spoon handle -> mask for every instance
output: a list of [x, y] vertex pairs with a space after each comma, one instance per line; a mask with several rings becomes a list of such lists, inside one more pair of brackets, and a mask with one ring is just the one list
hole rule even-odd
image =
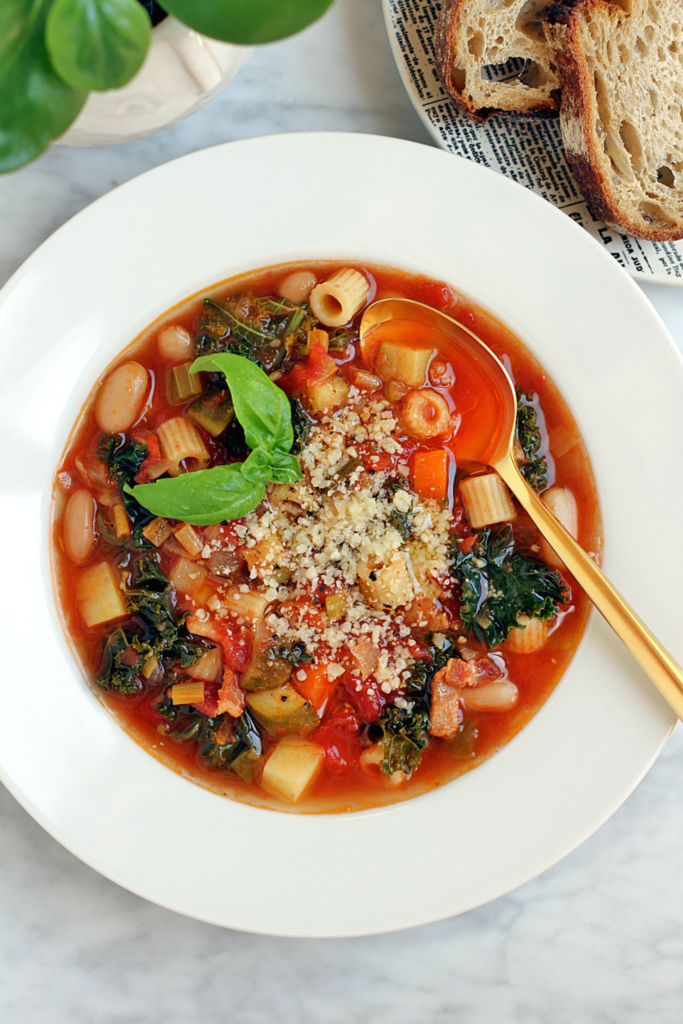
[[499, 474], [598, 610], [613, 629], [680, 719], [683, 720], [683, 670], [645, 625], [593, 561], [557, 520], [524, 479], [512, 458], [508, 456], [493, 467]]

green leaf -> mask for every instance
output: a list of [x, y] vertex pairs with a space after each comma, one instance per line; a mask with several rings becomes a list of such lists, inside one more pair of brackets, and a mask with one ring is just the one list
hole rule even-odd
[[270, 453], [270, 474], [269, 478], [272, 482], [291, 484], [302, 478], [303, 476], [297, 457], [282, 451], [276, 450]]
[[106, 90], [123, 86], [137, 73], [145, 58], [151, 38], [151, 22], [145, 9], [135, 0], [55, 0], [47, 18], [45, 39], [52, 64], [66, 83], [78, 89]]
[[189, 372], [196, 373], [203, 371], [223, 373], [230, 390], [236, 416], [244, 431], [247, 445], [253, 450], [263, 446], [288, 452], [292, 446], [293, 438], [290, 402], [283, 390], [270, 380], [261, 368], [243, 357], [228, 353], [218, 353], [199, 357], [193, 363]]
[[52, 65], [44, 42], [45, 24], [51, 0], [0, 0], [0, 173], [14, 170], [32, 160], [45, 150], [51, 141], [62, 134], [77, 116], [86, 98], [86, 93], [72, 88], [61, 79]]
[[156, 515], [180, 520], [195, 525], [210, 525], [224, 520], [241, 518], [254, 509], [264, 497], [265, 487], [263, 483], [254, 483], [243, 476], [241, 464], [233, 463], [185, 474], [174, 478], [164, 478], [153, 483], [124, 488], [142, 505]]
[[478, 535], [477, 543], [467, 552], [461, 551], [456, 541], [453, 552], [453, 570], [461, 584], [461, 600], [460, 615], [464, 626], [474, 632], [478, 640], [490, 649], [506, 639], [512, 629], [518, 627], [517, 617], [523, 614], [549, 621], [557, 614], [558, 606], [568, 602], [566, 585], [561, 575], [539, 560], [525, 556], [515, 550], [512, 529], [507, 525], [484, 529]]
[[192, 28], [211, 37], [229, 42], [251, 45], [269, 42], [294, 34], [307, 26], [321, 16], [331, 4], [333, 0], [200, 0], [164, 0], [163, 6], [167, 11]]

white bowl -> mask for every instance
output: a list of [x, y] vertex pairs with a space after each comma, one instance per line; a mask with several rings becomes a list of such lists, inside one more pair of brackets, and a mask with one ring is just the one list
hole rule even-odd
[[683, 437], [683, 366], [668, 332], [634, 283], [572, 222], [539, 198], [485, 169], [421, 145], [364, 135], [298, 134], [232, 143], [182, 158], [139, 177], [97, 201], [58, 231], [27, 261], [0, 294], [0, 413], [3, 441], [0, 509], [3, 549], [0, 775], [15, 796], [48, 831], [84, 861], [128, 889], [182, 913], [239, 929], [293, 936], [353, 935], [392, 930], [453, 915], [505, 893], [553, 864], [582, 841], [620, 805], [658, 755], [675, 717], [602, 622], [595, 615], [571, 667], [543, 709], [508, 746], [476, 770], [425, 796], [388, 807], [348, 815], [284, 815], [239, 804], [202, 789], [165, 768], [123, 732], [82, 677], [64, 640], [51, 590], [48, 525], [52, 477], [72, 425], [98, 374], [137, 333], [174, 303], [236, 272], [289, 260], [322, 257], [384, 263], [449, 281], [521, 335], [560, 386], [584, 433], [595, 469], [604, 519], [606, 572], [680, 660], [683, 656], [678, 610], [683, 547], [679, 508], [683, 499]]
[[64, 135], [59, 138], [58, 144], [70, 146], [91, 146], [111, 144], [144, 138], [174, 125], [197, 111], [223, 90], [249, 59], [254, 48], [221, 42], [202, 35], [169, 16], [153, 29], [150, 47], [143, 66], [134, 78], [123, 88], [98, 92], [91, 92], [80, 114]]

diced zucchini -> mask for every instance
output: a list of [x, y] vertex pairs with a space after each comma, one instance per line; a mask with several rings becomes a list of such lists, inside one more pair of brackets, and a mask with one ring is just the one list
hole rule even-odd
[[251, 663], [242, 677], [240, 683], [243, 689], [250, 692], [271, 689], [282, 686], [288, 682], [292, 672], [292, 664], [284, 659], [277, 656], [269, 649], [254, 650]]
[[218, 437], [234, 419], [234, 408], [228, 391], [221, 391], [209, 396], [204, 396], [194, 401], [187, 411], [187, 415], [198, 425], [213, 437]]
[[167, 375], [166, 386], [168, 402], [172, 404], [177, 404], [202, 393], [200, 374], [188, 372], [192, 362], [185, 362], [171, 367]]
[[388, 341], [383, 341], [380, 346], [375, 359], [374, 371], [384, 380], [398, 380], [412, 387], [419, 387], [427, 383], [427, 373], [429, 362], [435, 350], [431, 348], [414, 348]]
[[283, 733], [304, 734], [319, 726], [319, 720], [312, 707], [291, 685], [287, 684], [276, 688], [249, 693], [246, 698], [247, 705], [261, 724], [271, 733]]
[[251, 749], [243, 752], [232, 762], [231, 767], [236, 774], [246, 782], [252, 782], [257, 772], [261, 758], [255, 750]]
[[344, 404], [348, 396], [349, 386], [341, 377], [336, 376], [324, 383], [307, 389], [310, 405], [313, 412], [325, 414], [330, 412]]
[[323, 765], [324, 753], [321, 747], [311, 741], [286, 739], [277, 745], [266, 762], [261, 779], [262, 787], [277, 797], [283, 797], [293, 803], [297, 803], [318, 777]]

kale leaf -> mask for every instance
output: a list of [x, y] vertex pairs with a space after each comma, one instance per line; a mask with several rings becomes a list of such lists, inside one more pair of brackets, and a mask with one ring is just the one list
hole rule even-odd
[[148, 454], [148, 447], [143, 443], [124, 444], [120, 435], [103, 434], [99, 440], [97, 448], [98, 457], [105, 465], [110, 478], [118, 483], [124, 508], [134, 528], [139, 527], [136, 536], [135, 528], [133, 534], [137, 541], [127, 546], [138, 547], [152, 547], [141, 536], [141, 529], [153, 519], [154, 515], [140, 505], [134, 497], [125, 490], [125, 485], [131, 487], [136, 483], [134, 479]]
[[[403, 540], [409, 539], [412, 532], [412, 512], [409, 510], [405, 512], [401, 512], [393, 505], [392, 510], [389, 515], [389, 521], [401, 536]], [[397, 475], [389, 480], [383, 489], [383, 496], [391, 500], [396, 493], [402, 490], [408, 491], [408, 484], [404, 477]]]
[[280, 367], [287, 354], [287, 338], [300, 326], [306, 315], [303, 309], [284, 299], [279, 300], [256, 297], [247, 293], [240, 293], [219, 303], [207, 298], [204, 303], [204, 313], [194, 342], [195, 356], [228, 352], [244, 357], [257, 364], [268, 373]]
[[517, 408], [516, 433], [524, 455], [524, 461], [520, 467], [520, 471], [533, 489], [537, 491], [541, 491], [548, 486], [548, 461], [546, 455], [542, 453], [544, 443], [538, 420], [536, 405], [537, 397], [517, 389]]
[[296, 398], [292, 398], [291, 402], [292, 416], [291, 416], [294, 438], [292, 446], [290, 450], [292, 454], [297, 455], [301, 454], [308, 440], [312, 428], [315, 422], [308, 414], [305, 410], [301, 402]]
[[423, 708], [404, 709], [393, 706], [389, 706], [377, 723], [383, 731], [383, 757], [381, 768], [383, 772], [390, 775], [398, 771], [402, 771], [409, 774], [417, 768], [421, 760], [422, 752], [428, 743], [429, 712]]
[[416, 661], [412, 667], [407, 686], [406, 696], [412, 705], [409, 710], [391, 706], [386, 709], [376, 724], [382, 729], [383, 760], [380, 769], [388, 775], [400, 770], [409, 774], [417, 768], [421, 760], [422, 753], [428, 742], [430, 711], [430, 683], [434, 676], [451, 658], [459, 657], [455, 637], [449, 634], [440, 633], [440, 646], [435, 645], [433, 633], [428, 633], [423, 641], [431, 652], [431, 661]]
[[461, 585], [461, 602], [460, 615], [464, 626], [474, 632], [478, 640], [490, 649], [505, 640], [516, 625], [520, 613], [549, 621], [556, 615], [559, 604], [566, 604], [568, 600], [566, 585], [561, 575], [539, 560], [525, 556], [516, 551], [511, 526], [505, 525], [482, 530], [470, 551], [463, 552], [455, 541], [452, 553], [452, 568]]
[[206, 766], [232, 771], [249, 783], [255, 776], [262, 750], [262, 742], [258, 729], [247, 710], [236, 723], [226, 715], [215, 718], [205, 718], [201, 725], [199, 735], [199, 755]]
[[177, 615], [172, 604], [170, 582], [160, 570], [154, 554], [141, 557], [129, 570], [123, 570], [125, 604], [132, 621], [130, 626], [118, 628], [107, 638], [97, 682], [103, 689], [113, 689], [125, 694], [138, 693], [143, 687], [141, 676], [142, 669], [151, 658], [156, 657], [162, 670], [172, 665], [190, 666], [214, 645], [203, 639], [191, 636], [184, 625], [185, 615]]

